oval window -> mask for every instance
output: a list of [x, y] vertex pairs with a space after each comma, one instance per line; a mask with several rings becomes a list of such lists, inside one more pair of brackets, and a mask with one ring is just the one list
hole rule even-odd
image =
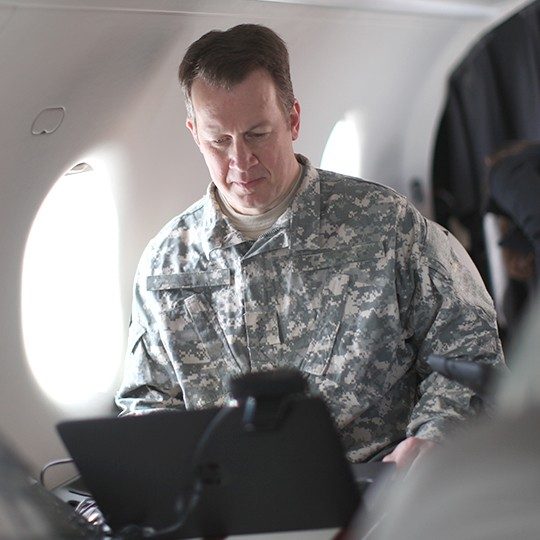
[[25, 250], [22, 277], [22, 328], [28, 362], [37, 382], [48, 396], [58, 404], [73, 405], [87, 403], [101, 393], [109, 393], [114, 386], [121, 361], [123, 327], [120, 298], [118, 255], [118, 221], [115, 203], [108, 178], [85, 164], [79, 164], [56, 182], [44, 200], [31, 227]]
[[321, 168], [339, 173], [357, 177], [361, 175], [361, 166], [360, 139], [356, 122], [354, 118], [351, 114], [347, 114], [344, 118], [338, 121], [330, 134], [321, 158]]

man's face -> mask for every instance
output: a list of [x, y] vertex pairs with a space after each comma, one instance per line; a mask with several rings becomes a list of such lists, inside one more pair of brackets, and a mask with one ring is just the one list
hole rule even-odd
[[262, 213], [273, 207], [280, 196], [288, 190], [298, 175], [299, 165], [295, 158], [292, 144], [299, 132], [300, 108], [296, 101], [289, 114], [285, 114], [279, 102], [274, 82], [265, 70], [259, 69], [248, 75], [245, 80], [234, 86], [230, 91], [209, 85], [200, 79], [196, 79], [192, 86], [191, 95], [195, 119], [187, 119], [186, 125], [191, 132], [204, 158], [212, 179], [222, 196], [239, 212], [253, 215]]

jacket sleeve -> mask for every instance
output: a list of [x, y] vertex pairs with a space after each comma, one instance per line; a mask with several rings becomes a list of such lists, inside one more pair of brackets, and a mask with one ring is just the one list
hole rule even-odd
[[184, 405], [182, 391], [168, 355], [160, 337], [158, 326], [149, 303], [149, 293], [146, 288], [146, 277], [148, 273], [145, 269], [149, 258], [146, 252], [141, 259], [135, 280], [133, 296], [132, 314], [129, 331], [123, 378], [115, 399], [117, 405], [121, 410], [120, 415], [148, 413], [152, 411], [172, 408], [183, 409]]
[[475, 412], [471, 404], [472, 391], [432, 371], [425, 360], [432, 354], [489, 364], [505, 370], [501, 344], [498, 335], [494, 305], [476, 269], [465, 251], [451, 234], [439, 225], [427, 220], [410, 205], [406, 205], [398, 221], [396, 241], [396, 282], [400, 304], [400, 314], [410, 342], [416, 351], [415, 369], [418, 375], [418, 396], [407, 430], [407, 436], [413, 436], [439, 441], [457, 422], [469, 417]]

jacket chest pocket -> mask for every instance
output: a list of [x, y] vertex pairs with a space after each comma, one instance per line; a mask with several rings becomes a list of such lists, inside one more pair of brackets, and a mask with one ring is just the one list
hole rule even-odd
[[171, 354], [189, 370], [190, 365], [218, 361], [234, 367], [237, 363], [231, 351], [222, 325], [212, 304], [223, 304], [223, 309], [228, 310], [227, 296], [232, 280], [230, 269], [217, 269], [204, 272], [195, 272], [167, 275], [152, 276], [147, 279], [147, 289], [155, 291], [166, 327], [163, 333], [171, 341]]
[[382, 280], [376, 266], [385, 256], [384, 247], [379, 243], [370, 243], [343, 250], [337, 250], [299, 256], [294, 262], [294, 269], [302, 282], [302, 292], [306, 297], [307, 311], [307, 319], [311, 319], [312, 329], [304, 358], [300, 366], [302, 370], [313, 375], [322, 376], [326, 374], [336, 342], [340, 335], [343, 325], [354, 325], [355, 315], [351, 313], [362, 300], [362, 296], [375, 296]]
[[216, 311], [229, 302], [225, 301], [231, 293], [232, 272], [226, 268], [200, 272], [153, 276], [147, 279], [147, 289], [154, 291], [161, 320], [160, 336], [170, 358], [182, 389], [186, 407], [190, 409], [224, 405], [228, 398], [228, 377], [241, 372], [226, 336], [227, 326], [221, 323]]

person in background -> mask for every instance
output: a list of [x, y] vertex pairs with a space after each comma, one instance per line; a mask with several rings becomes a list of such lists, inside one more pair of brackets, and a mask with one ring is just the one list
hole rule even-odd
[[323, 397], [332, 413], [349, 458], [353, 462], [384, 459], [406, 468], [443, 438], [456, 426], [472, 415], [471, 392], [431, 371], [426, 360], [431, 353], [499, 366], [503, 363], [493, 304], [480, 279], [464, 265], [453, 246], [455, 241], [447, 231], [423, 217], [403, 196], [383, 185], [318, 169], [292, 147], [300, 132], [301, 107], [292, 90], [287, 46], [275, 32], [261, 25], [243, 24], [224, 31], [211, 31], [190, 45], [180, 65], [179, 76], [187, 108], [186, 126], [206, 163], [211, 181], [205, 196], [166, 225], [149, 244], [141, 258], [135, 278], [132, 315], [124, 379], [115, 399], [123, 414], [140, 414], [169, 408], [188, 409], [227, 405], [229, 398], [227, 378], [243, 373], [288, 367], [302, 371], [313, 394]]
[[534, 296], [538, 285], [540, 262], [540, 142], [530, 141], [517, 141], [506, 146], [486, 159], [489, 201], [486, 210], [497, 215], [501, 234], [500, 245], [508, 278], [508, 284], [504, 294], [502, 307], [508, 324], [510, 338], [519, 324], [530, 300]]

